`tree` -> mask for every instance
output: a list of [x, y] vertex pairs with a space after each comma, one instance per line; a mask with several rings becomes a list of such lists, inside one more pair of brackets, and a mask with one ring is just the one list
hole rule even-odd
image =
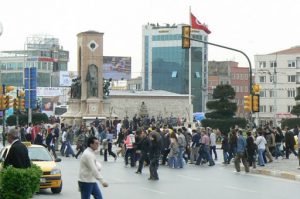
[[300, 104], [299, 104], [295, 106], [294, 105], [291, 111], [291, 114], [296, 115], [299, 119], [300, 113]]
[[213, 99], [216, 101], [208, 101], [206, 105], [208, 109], [213, 110], [209, 113], [205, 113], [206, 118], [219, 119], [224, 119], [233, 118], [237, 109], [237, 107], [236, 103], [230, 101], [235, 98], [235, 92], [232, 86], [228, 85], [219, 85], [214, 89], [213, 94]]

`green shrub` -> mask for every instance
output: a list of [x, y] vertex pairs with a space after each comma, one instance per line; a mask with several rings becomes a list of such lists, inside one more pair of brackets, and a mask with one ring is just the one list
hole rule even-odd
[[222, 132], [224, 133], [228, 133], [230, 130], [230, 128], [235, 126], [236, 125], [237, 125], [242, 128], [245, 128], [247, 123], [245, 119], [243, 118], [231, 118], [229, 119], [205, 119], [201, 121], [202, 126], [206, 127], [217, 128]]
[[42, 175], [42, 170], [37, 166], [33, 164], [32, 164], [31, 168], [23, 169], [13, 168], [15, 167], [10, 166], [6, 168], [3, 169], [0, 173], [0, 193], [1, 199], [27, 199], [32, 197], [34, 193], [35, 193], [40, 190], [39, 189], [40, 179]]
[[[32, 116], [32, 123], [41, 123], [42, 121], [46, 123], [50, 120], [49, 119], [48, 116], [44, 113], [33, 113]], [[28, 123], [28, 118], [27, 114], [19, 114], [19, 123], [20, 125], [24, 125]], [[9, 116], [6, 121], [9, 126], [13, 126], [16, 125], [16, 114]]]
[[293, 128], [299, 125], [300, 123], [300, 118], [291, 118], [287, 119], [283, 119], [281, 123], [282, 130], [284, 127], [288, 127], [289, 129], [292, 128]]

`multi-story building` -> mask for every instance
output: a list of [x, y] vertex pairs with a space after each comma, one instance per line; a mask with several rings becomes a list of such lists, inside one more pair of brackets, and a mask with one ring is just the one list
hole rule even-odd
[[62, 45], [61, 47], [57, 38], [41, 35], [36, 35], [27, 38], [24, 46], [24, 50], [8, 51], [2, 51], [0, 55], [0, 83], [3, 83], [19, 87], [23, 87], [24, 67], [37, 67], [37, 83], [38, 87], [52, 87], [52, 79], [58, 79], [54, 78], [55, 74], [54, 72], [65, 71], [68, 69], [69, 53], [68, 51], [63, 50]]
[[292, 107], [296, 105], [295, 98], [297, 94], [297, 89], [300, 84], [300, 46], [296, 46], [288, 49], [268, 54], [255, 56], [255, 80], [262, 88], [260, 92], [260, 110], [259, 114], [255, 114], [256, 122], [260, 124], [263, 124], [271, 121], [278, 125], [283, 118], [289, 118], [294, 116], [290, 114]]
[[[182, 94], [189, 94], [189, 49], [182, 49], [182, 28], [183, 24], [161, 26], [157, 24], [149, 24], [144, 26], [143, 27], [143, 43], [142, 56], [143, 60], [142, 71], [142, 82], [144, 90], [162, 90]], [[198, 112], [205, 111], [205, 106], [207, 95], [207, 45], [199, 42], [191, 41], [191, 94], [193, 97], [192, 103], [194, 112]], [[201, 30], [195, 30], [193, 29], [191, 33], [191, 37], [200, 40], [207, 41], [208, 38], [206, 33]]]
[[237, 110], [236, 114], [238, 117], [242, 117], [247, 116], [247, 115], [244, 110], [243, 104], [244, 96], [249, 94], [249, 68], [242, 67], [238, 67], [238, 63], [233, 61], [209, 61], [208, 64], [208, 99], [210, 100], [212, 99], [213, 89], [218, 85], [227, 84], [231, 85], [234, 89], [236, 93], [235, 100], [233, 101], [237, 103]]

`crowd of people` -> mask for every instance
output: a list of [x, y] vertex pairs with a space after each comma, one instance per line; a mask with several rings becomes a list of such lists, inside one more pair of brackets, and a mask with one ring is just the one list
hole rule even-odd
[[[81, 161], [86, 158], [90, 158], [94, 160], [97, 154], [102, 155], [104, 161], [108, 161], [110, 155], [115, 162], [120, 156], [124, 156], [124, 163], [126, 167], [137, 167], [136, 174], [141, 174], [145, 166], [148, 166], [150, 173], [149, 180], [159, 180], [158, 169], [159, 165], [164, 165], [168, 166], [172, 169], [183, 169], [186, 164], [203, 165], [214, 166], [219, 157], [216, 151], [217, 141], [220, 141], [221, 148], [223, 153], [223, 164], [229, 164], [234, 163], [236, 171], [241, 172], [240, 163], [242, 162], [245, 168], [245, 172], [249, 172], [249, 167], [255, 168], [258, 166], [262, 167], [280, 157], [288, 160], [291, 154], [298, 156], [300, 169], [300, 141], [296, 146], [296, 138], [300, 139], [300, 127], [296, 127], [291, 129], [286, 128], [272, 127], [268, 125], [250, 130], [244, 130], [237, 127], [233, 128], [228, 132], [221, 132], [217, 129], [198, 127], [192, 129], [191, 125], [173, 127], [169, 120], [157, 120], [153, 117], [146, 120], [140, 119], [135, 115], [130, 121], [127, 117], [122, 120], [117, 119], [102, 121], [97, 118], [90, 124], [83, 123], [79, 126], [69, 126], [62, 123], [46, 124], [43, 123], [34, 125], [30, 124], [24, 126], [16, 127], [15, 134], [20, 140], [42, 145], [48, 148], [55, 158], [57, 158], [56, 150], [59, 150], [62, 156], [79, 158], [77, 157], [81, 156]], [[104, 187], [108, 185], [98, 173], [95, 179], [100, 181]], [[88, 189], [82, 180], [79, 186], [83, 189]], [[97, 162], [95, 169], [100, 172], [101, 165]], [[86, 168], [80, 168], [81, 172], [86, 172]], [[76, 144], [76, 152], [71, 146]], [[91, 157], [91, 151], [95, 155]], [[82, 194], [90, 194], [83, 191]]]

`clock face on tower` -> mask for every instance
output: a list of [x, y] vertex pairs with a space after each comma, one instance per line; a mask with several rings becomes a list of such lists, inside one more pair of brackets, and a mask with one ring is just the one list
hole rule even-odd
[[90, 50], [90, 51], [94, 52], [99, 46], [94, 40], [92, 40], [87, 44], [89, 45], [87, 45]]
[[95, 105], [91, 105], [90, 109], [91, 107], [91, 112], [96, 112], [96, 108], [97, 109]]

